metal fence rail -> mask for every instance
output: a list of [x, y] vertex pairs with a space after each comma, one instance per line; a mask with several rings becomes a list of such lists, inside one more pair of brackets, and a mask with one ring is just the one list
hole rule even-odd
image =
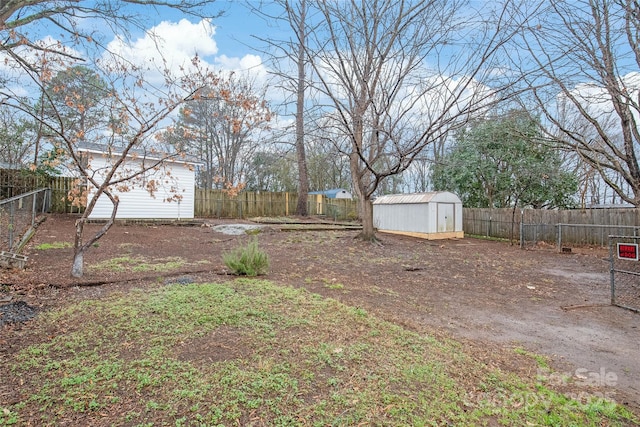
[[640, 240], [640, 236], [620, 236], [613, 235], [608, 236], [610, 256], [611, 304], [640, 313], [640, 261], [638, 261], [638, 244]]
[[0, 200], [0, 250], [6, 251], [10, 252], [16, 250], [21, 238], [35, 223], [38, 216], [39, 215], [48, 211], [51, 203], [51, 190], [47, 188], [34, 191], [17, 196], [8, 199]]

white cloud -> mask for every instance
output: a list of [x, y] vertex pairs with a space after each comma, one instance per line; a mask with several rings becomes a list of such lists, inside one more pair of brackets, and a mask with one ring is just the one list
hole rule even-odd
[[215, 63], [222, 69], [241, 73], [246, 73], [257, 78], [263, 78], [268, 74], [260, 56], [251, 54], [248, 54], [242, 57], [229, 57], [223, 54], [215, 59]]
[[245, 74], [259, 84], [265, 84], [268, 72], [260, 56], [248, 54], [241, 57], [235, 57], [224, 54], [217, 56], [219, 50], [215, 39], [216, 27], [208, 20], [203, 20], [197, 23], [192, 23], [184, 18], [176, 23], [164, 21], [148, 30], [143, 37], [129, 41], [118, 36], [106, 46], [110, 54], [105, 54], [105, 61], [113, 61], [117, 58], [148, 70], [144, 78], [151, 84], [162, 84], [167, 73], [173, 76], [179, 76], [192, 69], [192, 59], [197, 55], [200, 60], [200, 66], [211, 70], [226, 71]]
[[130, 41], [118, 36], [106, 46], [109, 53], [105, 54], [105, 60], [110, 61], [117, 57], [125, 61], [144, 68], [149, 68], [148, 79], [155, 82], [163, 80], [165, 68], [173, 75], [180, 75], [182, 67], [189, 68], [193, 58], [197, 55], [204, 61], [219, 51], [214, 37], [216, 29], [209, 20], [203, 20], [197, 23], [192, 23], [185, 18], [176, 23], [164, 21], [147, 31], [143, 37]]

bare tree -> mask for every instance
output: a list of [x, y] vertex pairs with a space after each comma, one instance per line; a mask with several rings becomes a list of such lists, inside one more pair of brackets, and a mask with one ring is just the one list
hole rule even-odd
[[320, 81], [317, 87], [335, 110], [336, 125], [349, 142], [348, 153], [354, 191], [359, 200], [363, 229], [361, 237], [367, 240], [375, 240], [371, 199], [383, 180], [406, 170], [428, 145], [443, 138], [453, 129], [464, 124], [470, 117], [483, 112], [493, 102], [499, 100], [501, 93], [498, 87], [490, 89], [482, 84], [495, 72], [494, 54], [513, 33], [504, 30], [504, 22], [510, 18], [502, 7], [492, 17], [486, 9], [481, 16], [476, 16], [466, 2], [458, 0], [397, 1], [393, 0], [366, 1], [349, 0], [341, 2], [318, 1], [314, 5], [322, 14], [322, 24], [310, 34], [312, 42], [308, 43], [308, 56]]
[[[4, 61], [5, 67], [13, 68], [14, 72], [5, 76], [4, 87], [13, 82], [20, 87], [31, 73], [42, 75], [56, 73], [52, 64], [57, 64], [63, 56], [66, 60], [82, 63], [87, 60], [82, 50], [92, 52], [106, 49], [105, 38], [115, 34], [124, 39], [128, 38], [131, 28], [146, 30], [151, 11], [170, 10], [190, 16], [211, 19], [220, 16], [221, 12], [213, 10], [214, 1], [196, 0], [179, 1], [167, 0], [124, 0], [83, 2], [72, 0], [9, 0], [0, 2], [0, 60]], [[36, 130], [36, 135], [32, 168], [38, 167], [37, 162], [40, 155], [40, 145], [46, 131], [45, 127], [39, 126]], [[56, 39], [41, 36], [43, 25], [47, 25], [55, 35]], [[0, 104], [13, 96], [4, 93], [0, 98]], [[44, 98], [38, 103], [42, 109], [45, 105]], [[46, 113], [40, 110], [41, 115]]]
[[309, 188], [309, 181], [306, 158], [304, 134], [305, 134], [304, 123], [306, 76], [306, 42], [307, 36], [306, 19], [307, 9], [306, 0], [301, 0], [296, 6], [289, 4], [286, 5], [288, 20], [293, 28], [298, 40], [296, 61], [297, 69], [296, 96], [296, 139], [295, 143], [296, 151], [296, 157], [298, 168], [298, 199], [296, 213], [302, 216], [307, 216], [307, 203]]
[[[0, 29], [2, 40], [0, 51], [12, 52], [18, 59], [25, 46], [36, 50], [60, 53], [59, 46], [40, 44], [30, 33], [36, 25], [47, 22], [57, 29], [57, 33], [69, 37], [69, 41], [76, 43], [81, 40], [98, 43], [101, 36], [100, 27], [80, 25], [83, 20], [97, 20], [120, 33], [125, 32], [132, 26], [143, 28], [144, 14], [139, 7], [146, 6], [146, 10], [157, 8], [173, 9], [182, 13], [201, 17], [207, 15], [212, 18], [220, 15], [210, 10], [212, 1], [198, 0], [185, 1], [141, 0], [123, 0], [84, 2], [73, 0], [8, 0], [0, 3]], [[139, 8], [127, 7], [134, 5]], [[75, 56], [69, 52], [68, 56]]]
[[249, 78], [232, 75], [227, 76], [219, 75], [216, 79], [216, 86], [199, 90], [197, 98], [182, 107], [176, 125], [168, 130], [163, 139], [167, 142], [172, 142], [174, 146], [201, 160], [203, 164], [203, 169], [200, 174], [201, 185], [208, 189], [236, 186], [245, 181], [247, 170], [256, 151], [260, 145], [260, 132], [268, 127], [272, 114], [264, 98], [264, 94], [257, 91]]
[[640, 7], [635, 0], [580, 0], [568, 2], [554, 0], [533, 6], [539, 9], [523, 30], [518, 42], [509, 52], [520, 52], [513, 62], [525, 78], [533, 101], [547, 121], [546, 137], [560, 148], [576, 153], [579, 159], [594, 169], [599, 177], [624, 201], [640, 207], [640, 169], [637, 150], [640, 139], [638, 120], [640, 116], [640, 76], [637, 71], [640, 64]]
[[[87, 187], [79, 185], [70, 195], [77, 204], [85, 207], [83, 214], [76, 222], [73, 265], [71, 271], [73, 277], [83, 276], [83, 262], [86, 251], [109, 230], [116, 218], [119, 203], [117, 192], [129, 191], [133, 186], [143, 186], [151, 193], [157, 191], [162, 179], [148, 180], [149, 173], [169, 177], [171, 173], [167, 164], [168, 159], [183, 157], [183, 152], [161, 153], [156, 149], [154, 136], [170, 113], [185, 103], [197, 98], [201, 88], [198, 83], [207, 80], [206, 73], [194, 79], [186, 77], [165, 88], [147, 86], [144, 91], [138, 84], [141, 77], [122, 64], [104, 71], [104, 81], [108, 82], [111, 113], [117, 115], [118, 121], [112, 121], [110, 115], [89, 134], [76, 131], [68, 132], [66, 126], [71, 108], [77, 108], [79, 116], [84, 108], [81, 104], [66, 103], [64, 111], [59, 111], [60, 105], [44, 91], [49, 115], [44, 118], [33, 113], [29, 106], [12, 100], [10, 106], [29, 114], [45, 128], [48, 137], [62, 143], [65, 152]], [[107, 197], [113, 205], [111, 216], [94, 235], [87, 238], [84, 234], [84, 227], [92, 211], [101, 197]], [[89, 157], [82, 155], [86, 140], [95, 141], [108, 155], [108, 165], [103, 170], [94, 170]], [[66, 91], [71, 99], [75, 99], [72, 84]], [[209, 85], [213, 84], [216, 76], [209, 76]], [[179, 201], [180, 194], [173, 194], [173, 198]], [[49, 82], [40, 82], [44, 86]]]
[[34, 137], [33, 127], [29, 121], [17, 111], [9, 108], [5, 105], [0, 105], [0, 162], [11, 167], [23, 167], [27, 165], [34, 150]]
[[315, 124], [319, 127], [307, 136], [307, 153], [309, 172], [309, 180], [311, 187], [315, 190], [327, 190], [337, 188], [345, 188], [349, 189], [352, 187], [349, 166], [349, 159], [344, 153], [344, 149], [340, 150], [336, 148], [336, 143], [339, 138], [345, 139], [338, 133], [331, 134], [329, 125], [323, 124], [327, 122], [325, 120]]
[[[251, 11], [262, 17], [269, 22], [282, 23], [291, 29], [293, 37], [285, 40], [276, 40], [272, 38], [255, 37], [270, 47], [263, 52], [270, 60], [273, 66], [271, 73], [279, 86], [287, 95], [293, 95], [295, 107], [295, 139], [294, 143], [298, 176], [298, 197], [296, 213], [302, 216], [308, 216], [308, 206], [309, 178], [305, 139], [305, 117], [308, 113], [307, 98], [307, 91], [309, 84], [307, 52], [306, 47], [309, 29], [308, 19], [309, 9], [307, 0], [277, 0], [273, 2], [278, 5], [281, 13], [273, 14], [269, 13], [271, 4], [257, 3], [250, 0], [247, 3]], [[291, 99], [287, 96], [284, 104], [291, 103]]]

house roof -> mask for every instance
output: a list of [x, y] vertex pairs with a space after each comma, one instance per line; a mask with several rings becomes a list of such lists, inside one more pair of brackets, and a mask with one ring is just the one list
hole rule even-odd
[[372, 204], [414, 204], [434, 202], [461, 203], [460, 199], [455, 194], [448, 192], [422, 192], [424, 193], [401, 194], [385, 195], [377, 197]]
[[[177, 153], [170, 153], [164, 152], [150, 148], [142, 147], [129, 150], [128, 155], [151, 160], [161, 160], [171, 162], [189, 164], [200, 164], [203, 163], [192, 156], [184, 155]], [[123, 147], [111, 146], [87, 142], [78, 143], [78, 151], [99, 154], [106, 154], [110, 153], [118, 156], [122, 155]]]

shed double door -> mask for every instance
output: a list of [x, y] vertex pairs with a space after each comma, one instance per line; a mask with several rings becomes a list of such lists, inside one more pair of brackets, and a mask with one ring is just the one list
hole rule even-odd
[[454, 232], [454, 211], [455, 204], [451, 203], [438, 203], [437, 208], [437, 232]]

